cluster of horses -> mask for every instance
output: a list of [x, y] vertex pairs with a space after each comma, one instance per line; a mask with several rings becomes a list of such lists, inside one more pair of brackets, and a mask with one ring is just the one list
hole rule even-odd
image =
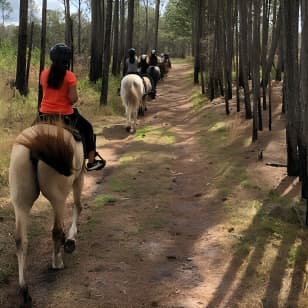
[[[136, 126], [138, 114], [143, 115], [147, 109], [146, 102], [153, 99], [155, 96], [153, 98], [153, 92], [156, 92], [156, 87], [158, 82], [164, 78], [168, 73], [171, 67], [171, 62], [169, 56], [164, 55], [163, 57], [158, 57], [158, 65], [154, 66], [150, 65], [145, 72], [148, 73], [143, 75], [135, 74], [129, 74], [123, 77], [121, 81], [120, 94], [123, 105], [125, 109], [126, 119], [126, 131], [133, 133], [136, 131]], [[139, 61], [143, 60], [148, 61], [147, 55], [141, 55]]]
[[[32, 307], [32, 300], [26, 283], [25, 274], [28, 242], [27, 233], [27, 227], [31, 208], [41, 193], [49, 200], [54, 211], [54, 223], [52, 231], [53, 246], [52, 257], [52, 268], [56, 270], [64, 268], [62, 256], [62, 250], [67, 253], [71, 253], [75, 250], [78, 218], [82, 209], [81, 202], [81, 194], [83, 186], [85, 165], [82, 140], [75, 138], [71, 131], [62, 125], [64, 123], [38, 123], [22, 131], [15, 141], [11, 154], [9, 172], [9, 180], [11, 200], [14, 207], [16, 227], [15, 232], [15, 238], [17, 253], [20, 291], [20, 307]], [[127, 127], [130, 132], [136, 131], [136, 121], [139, 109], [143, 112], [146, 110], [146, 102], [149, 98], [148, 94], [152, 86], [150, 78], [154, 80], [154, 87], [162, 77], [166, 75], [171, 67], [170, 58], [160, 58], [157, 67], [149, 67], [148, 74], [152, 77], [146, 76], [142, 79], [138, 74], [128, 74], [121, 80], [121, 98], [126, 110], [127, 122]], [[74, 204], [71, 223], [66, 236], [63, 228], [65, 203], [71, 190], [73, 190]]]

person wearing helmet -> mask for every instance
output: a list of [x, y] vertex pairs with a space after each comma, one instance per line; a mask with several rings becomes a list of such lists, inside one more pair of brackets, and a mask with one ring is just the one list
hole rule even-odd
[[138, 59], [136, 55], [136, 51], [134, 48], [130, 48], [128, 51], [128, 56], [125, 61], [124, 70], [123, 75], [132, 74], [130, 73], [137, 74], [138, 72]]
[[[102, 169], [105, 166], [106, 162], [96, 151], [95, 137], [92, 125], [85, 118], [81, 116], [76, 108], [73, 108], [74, 103], [76, 103], [78, 99], [77, 88], [77, 80], [75, 74], [69, 70], [70, 64], [72, 58], [71, 49], [66, 45], [61, 43], [54, 46], [50, 49], [50, 58], [52, 62], [51, 67], [43, 70], [40, 76], [40, 82], [43, 91], [43, 95], [39, 109], [41, 118], [47, 118], [50, 116], [56, 115], [63, 119], [65, 123], [73, 124], [80, 134], [84, 145], [85, 152], [85, 156], [88, 160], [86, 168], [89, 171]], [[96, 159], [97, 155], [100, 159]]]
[[148, 66], [149, 68], [148, 58], [146, 54], [142, 54], [140, 57], [139, 63], [138, 66], [141, 74], [146, 74], [147, 72]]
[[[125, 59], [123, 67], [123, 77], [128, 74], [139, 74], [138, 69], [138, 59], [136, 55], [136, 51], [134, 48], [130, 48], [128, 51], [128, 57]], [[119, 86], [117, 90], [119, 97], [120, 95], [120, 87]]]
[[151, 52], [151, 54], [149, 58], [149, 65], [152, 66], [157, 66], [158, 64], [158, 62], [157, 53], [155, 49], [154, 48]]
[[145, 54], [144, 54], [140, 56], [139, 66], [138, 64], [138, 66], [140, 71], [140, 75], [141, 77], [145, 76], [149, 78], [152, 86], [152, 92], [151, 90], [149, 94], [153, 100], [154, 99], [156, 98], [156, 91], [154, 86], [154, 82], [150, 74], [148, 74], [147, 70], [149, 66], [148, 59], [147, 55]]

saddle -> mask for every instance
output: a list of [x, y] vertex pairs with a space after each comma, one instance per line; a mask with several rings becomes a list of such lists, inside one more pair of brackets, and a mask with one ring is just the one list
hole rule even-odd
[[82, 138], [79, 132], [74, 126], [74, 124], [68, 116], [55, 114], [47, 114], [39, 113], [33, 123], [32, 126], [38, 124], [45, 124], [56, 125], [57, 123], [61, 123], [61, 125], [73, 135], [75, 141], [80, 142], [82, 141]]

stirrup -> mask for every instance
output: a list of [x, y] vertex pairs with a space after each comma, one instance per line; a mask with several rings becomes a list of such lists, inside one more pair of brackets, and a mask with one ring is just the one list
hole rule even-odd
[[99, 157], [101, 160], [106, 162], [104, 158], [103, 160], [103, 158], [96, 150], [94, 158], [95, 157]]

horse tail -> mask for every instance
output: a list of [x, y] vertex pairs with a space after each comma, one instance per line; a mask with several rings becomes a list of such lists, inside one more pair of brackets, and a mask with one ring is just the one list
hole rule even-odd
[[[66, 176], [70, 176], [72, 173], [73, 165], [73, 161], [74, 151], [73, 146], [69, 139], [65, 138], [64, 133], [65, 129], [59, 125], [55, 126], [47, 125], [50, 127], [47, 129], [36, 129], [35, 134], [29, 135], [22, 134], [17, 138], [16, 143], [20, 144], [26, 147], [30, 150], [30, 157], [32, 161], [36, 162], [40, 160], [42, 161], [54, 169], [62, 175]], [[49, 129], [54, 126], [54, 130]], [[44, 126], [48, 124], [42, 124]]]
[[134, 108], [134, 109], [138, 107], [140, 103], [140, 99], [142, 98], [143, 90], [143, 84], [142, 79], [141, 77], [137, 77], [140, 78], [140, 82], [138, 78], [138, 81], [133, 79], [130, 83], [128, 79], [123, 83], [123, 91], [122, 96], [125, 101], [126, 106], [129, 108], [129, 107]]

